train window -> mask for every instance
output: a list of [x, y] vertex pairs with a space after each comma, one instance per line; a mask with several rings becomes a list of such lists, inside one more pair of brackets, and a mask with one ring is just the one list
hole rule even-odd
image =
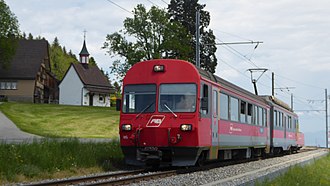
[[124, 88], [124, 94], [123, 109], [122, 109], [124, 113], [128, 113], [153, 112], [155, 111], [156, 91], [156, 85], [126, 85]]
[[293, 117], [289, 116], [288, 117], [289, 128], [292, 129], [292, 118]]
[[253, 117], [253, 124], [258, 125], [258, 107], [256, 106], [254, 106]]
[[252, 123], [252, 119], [253, 105], [249, 103], [248, 102], [247, 111], [247, 123], [250, 124]]
[[217, 105], [218, 101], [218, 94], [217, 90], [213, 90], [213, 96], [212, 101], [213, 105], [212, 103], [213, 106], [212, 107], [213, 111], [212, 109], [213, 115], [213, 117], [217, 117], [218, 111], [218, 103]]
[[238, 103], [239, 103], [238, 99], [231, 97], [230, 98], [230, 117], [231, 121], [238, 121], [239, 114], [238, 113], [238, 105], [239, 107]]
[[229, 106], [229, 104], [228, 95], [221, 93], [220, 94], [220, 118], [223, 119], [228, 120]]
[[259, 126], [262, 126], [263, 122], [263, 118], [262, 109], [261, 107], [258, 107], [258, 119], [259, 121], [258, 122]]
[[278, 116], [279, 126], [279, 127], [283, 127], [283, 123], [282, 125], [283, 121], [283, 113], [279, 112]]
[[195, 112], [196, 110], [197, 89], [195, 84], [161, 84], [160, 87], [160, 91], [159, 106], [158, 108], [159, 112]]
[[274, 117], [273, 115], [274, 124], [272, 125], [277, 126], [278, 126], [278, 121], [277, 116], [278, 114], [276, 110], [274, 110]]
[[246, 115], [247, 107], [246, 109], [247, 105], [245, 101], [240, 101], [240, 120], [242, 123], [246, 123]]
[[200, 109], [202, 116], [207, 117], [208, 117], [208, 113], [209, 103], [208, 105], [209, 99], [209, 89], [208, 85], [204, 84], [202, 84], [201, 91], [202, 98], [201, 99]]
[[262, 109], [263, 111], [263, 126], [267, 126], [267, 110], [266, 109]]

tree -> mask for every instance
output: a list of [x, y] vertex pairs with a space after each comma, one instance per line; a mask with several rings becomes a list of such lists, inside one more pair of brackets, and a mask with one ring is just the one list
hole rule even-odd
[[78, 63], [78, 61], [74, 56], [70, 50], [69, 54], [67, 53], [65, 47], [62, 48], [57, 37], [55, 37], [54, 40], [50, 46], [50, 54], [51, 70], [53, 74], [55, 74], [58, 79], [61, 80], [65, 74], [71, 63]]
[[28, 39], [27, 37], [28, 40], [33, 40], [33, 36], [30, 32], [28, 35]]
[[113, 84], [114, 90], [115, 88], [115, 93], [116, 97], [120, 97], [119, 96], [121, 93], [121, 87], [119, 83], [115, 81]]
[[17, 45], [17, 41], [20, 36], [20, 33], [18, 21], [15, 15], [11, 12], [9, 8], [4, 1], [5, 0], [0, 0], [0, 53], [0, 65], [4, 68], [8, 68], [10, 64], [10, 61], [14, 55], [16, 50]]
[[[124, 58], [124, 63], [120, 60], [115, 60], [110, 68], [112, 73], [113, 73], [120, 79], [125, 75], [128, 69], [136, 63], [144, 60], [164, 58], [178, 58], [188, 60], [192, 52], [189, 41], [191, 40], [190, 36], [185, 28], [180, 24], [174, 21], [170, 21], [169, 16], [166, 11], [153, 6], [148, 12], [143, 5], [140, 4], [133, 10], [134, 18], [126, 18], [124, 21], [124, 29], [120, 31], [106, 36], [106, 40], [103, 47], [111, 57], [117, 55]], [[131, 37], [135, 37], [133, 42]], [[130, 39], [126, 38], [130, 37]]]
[[[210, 15], [208, 11], [203, 10], [206, 5], [202, 5], [198, 3], [198, 0], [171, 0], [168, 9], [169, 15], [171, 16], [171, 20], [180, 22], [189, 32], [192, 37], [190, 41], [190, 47], [195, 50], [196, 42], [196, 25], [195, 27], [196, 21], [196, 11], [199, 10], [200, 12], [200, 35], [201, 33], [200, 42], [201, 45], [200, 50], [200, 54], [201, 68], [202, 68], [211, 72], [214, 74], [217, 63], [217, 59], [215, 53], [217, 49], [215, 45], [215, 38], [212, 29], [206, 30], [210, 23]], [[195, 64], [195, 54], [193, 54], [188, 58]]]
[[95, 59], [92, 57], [90, 57], [88, 63], [90, 64], [88, 65], [97, 66]]

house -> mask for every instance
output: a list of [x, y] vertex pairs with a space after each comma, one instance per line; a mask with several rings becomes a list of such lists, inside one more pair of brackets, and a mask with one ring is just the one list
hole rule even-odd
[[75, 64], [73, 63], [71, 64], [59, 85], [59, 104], [68, 105], [94, 106], [110, 107], [110, 93], [114, 93], [114, 89], [113, 89], [105, 76], [96, 65], [88, 64], [89, 58], [89, 53], [88, 53], [85, 40], [84, 40], [82, 49], [79, 55], [80, 57], [80, 63]]
[[16, 49], [16, 52], [11, 61], [9, 68], [5, 69], [0, 66], [0, 99], [8, 99], [8, 101], [18, 101], [38, 103], [46, 103], [57, 102], [58, 98], [58, 82], [56, 78], [51, 74], [49, 52], [49, 48], [48, 41], [44, 40], [22, 40], [24, 39], [18, 41], [18, 45]]

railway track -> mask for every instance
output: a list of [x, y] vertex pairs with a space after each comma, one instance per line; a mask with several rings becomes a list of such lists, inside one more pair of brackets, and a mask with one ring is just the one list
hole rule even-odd
[[[212, 163], [207, 164], [201, 167], [194, 167], [179, 169], [151, 171], [144, 169], [124, 172], [116, 173], [112, 173], [92, 176], [88, 176], [76, 178], [72, 178], [60, 180], [52, 181], [47, 181], [38, 183], [26, 184], [23, 186], [39, 186], [43, 185], [50, 186], [73, 185], [123, 185], [133, 183], [137, 183], [141, 181], [146, 181], [161, 178], [167, 177], [180, 174], [184, 174], [196, 172], [200, 171], [204, 171], [216, 168], [223, 167], [231, 165], [240, 164], [248, 162], [255, 161], [259, 160], [261, 158], [256, 158], [252, 159], [247, 159], [239, 160], [227, 161]], [[316, 149], [303, 149], [299, 152], [303, 152], [315, 150]]]
[[160, 172], [147, 172], [147, 171], [143, 169], [140, 170], [138, 170], [116, 173], [112, 173], [92, 176], [88, 176], [76, 178], [70, 178], [61, 180], [47, 181], [36, 183], [27, 184], [23, 184], [23, 186], [51, 186], [74, 185], [122, 185], [142, 181], [171, 176], [176, 174], [176, 170], [172, 170]]

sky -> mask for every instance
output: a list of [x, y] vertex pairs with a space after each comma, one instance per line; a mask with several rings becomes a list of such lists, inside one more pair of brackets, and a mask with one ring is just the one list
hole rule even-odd
[[[251, 75], [248, 69], [259, 68], [269, 69], [260, 77], [258, 72], [253, 73], [253, 78], [258, 79], [257, 83], [259, 95], [271, 95], [271, 73], [275, 73], [275, 96], [291, 105], [291, 94], [293, 94], [293, 106], [300, 119], [300, 130], [307, 134], [306, 139], [309, 145], [325, 145], [325, 89], [330, 89], [330, 0], [278, 0], [274, 1], [270, 0], [199, 0], [199, 4], [206, 4], [205, 10], [210, 12], [211, 20], [208, 29], [212, 29], [216, 37], [216, 43], [232, 42], [261, 41], [259, 45], [254, 44], [228, 45], [218, 45], [216, 55], [218, 62], [216, 70], [217, 75], [247, 90], [254, 92], [251, 80]], [[90, 54], [101, 68], [107, 71], [116, 57], [110, 57], [102, 47], [107, 34], [111, 34], [123, 28], [124, 18], [133, 16], [131, 12], [137, 4], [143, 4], [148, 8], [155, 6], [166, 8], [170, 0], [46, 0], [4, 0], [16, 16], [20, 25], [20, 30], [25, 33], [44, 37], [51, 43], [57, 36], [61, 45], [78, 56], [82, 46], [84, 35], [86, 29], [86, 44]]]

